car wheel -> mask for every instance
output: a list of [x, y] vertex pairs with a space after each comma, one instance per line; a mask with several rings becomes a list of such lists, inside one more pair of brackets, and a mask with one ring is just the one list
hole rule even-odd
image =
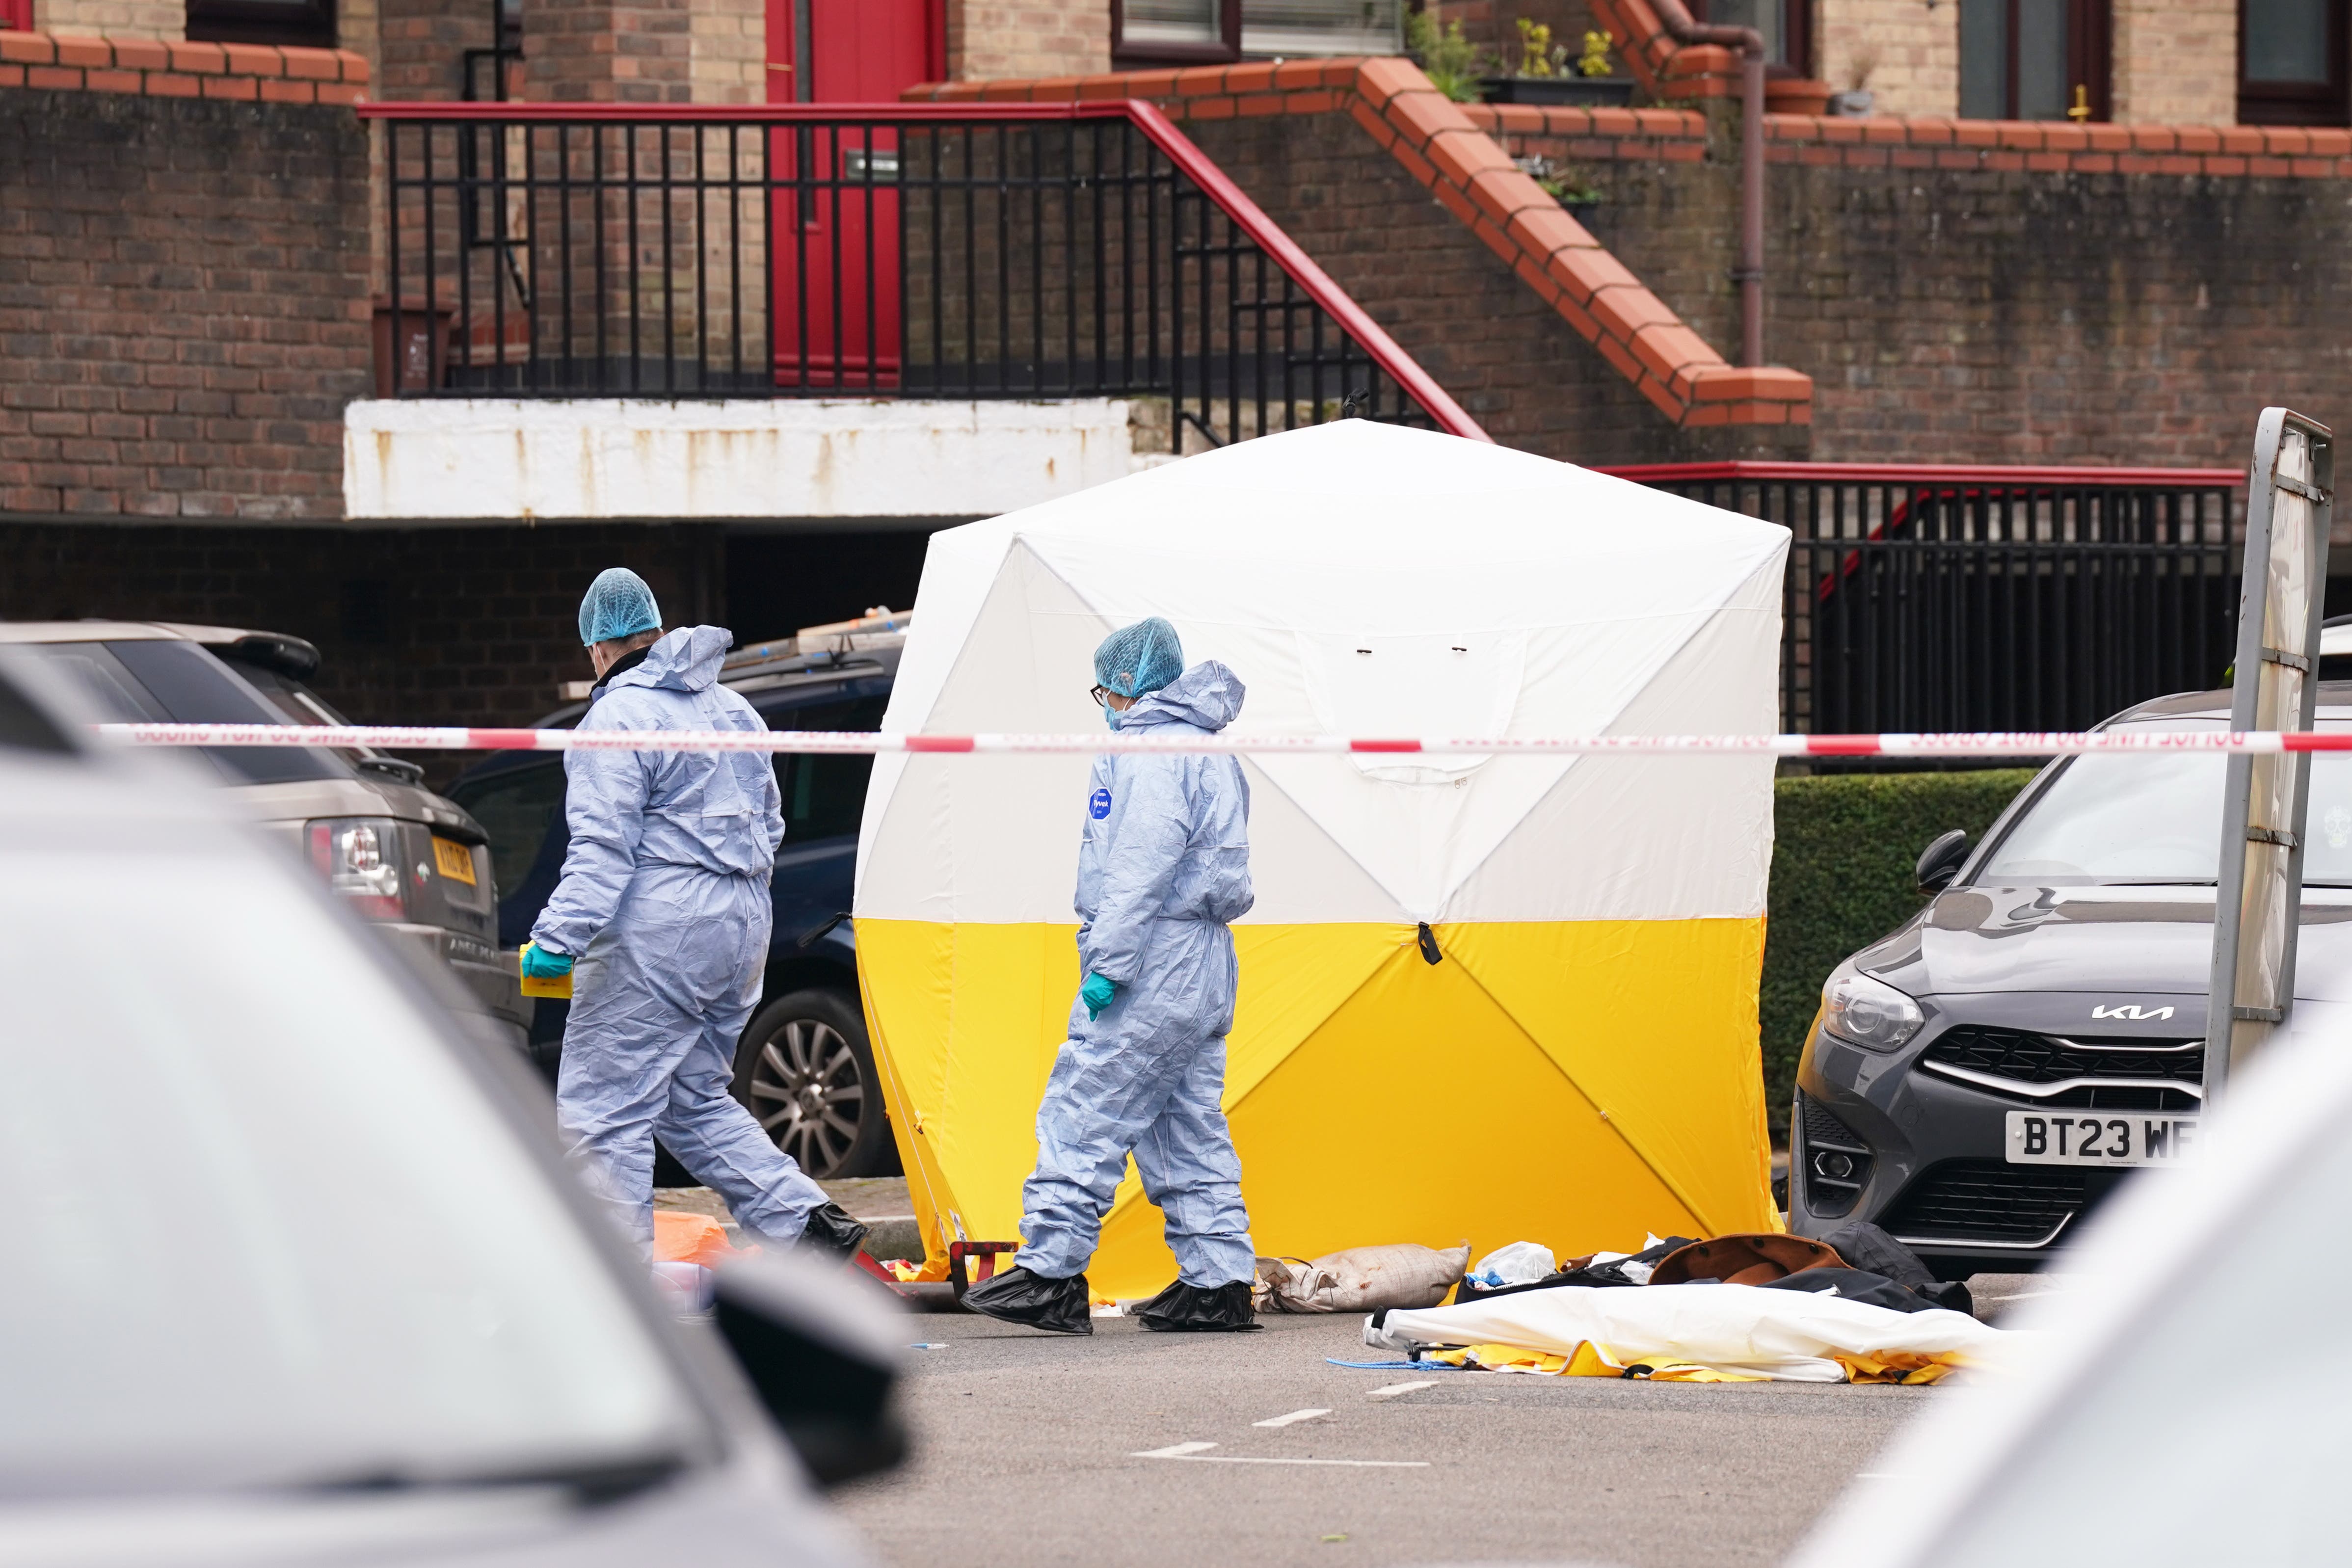
[[736, 1060], [734, 1092], [777, 1145], [814, 1177], [821, 1179], [879, 1174], [893, 1145], [865, 1025], [855, 1000], [829, 989], [806, 989], [787, 994], [760, 1009], [742, 1037]]

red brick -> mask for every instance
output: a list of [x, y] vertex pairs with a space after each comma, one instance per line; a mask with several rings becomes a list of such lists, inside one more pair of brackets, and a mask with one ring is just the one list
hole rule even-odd
[[218, 73], [225, 70], [226, 57], [222, 46], [212, 43], [172, 41], [167, 45], [173, 68], [178, 71], [198, 73]]
[[223, 75], [203, 78], [203, 96], [208, 99], [250, 100], [257, 99], [257, 80], [249, 77]]
[[1915, 146], [1946, 146], [1953, 143], [1955, 137], [1955, 121], [1938, 117], [1920, 117], [1906, 120], [1911, 144]]
[[2175, 150], [2177, 140], [2175, 130], [2168, 126], [2147, 125], [2135, 125], [2131, 128], [2133, 150], [2142, 152], [2169, 152]]
[[299, 103], [316, 102], [316, 84], [307, 80], [269, 79], [260, 82], [260, 97], [263, 101]]
[[2313, 177], [2332, 177], [2336, 168], [2336, 160], [2329, 158], [2296, 158], [2292, 161], [2292, 172], [2297, 176]]
[[227, 70], [235, 73], [257, 77], [279, 77], [285, 74], [284, 59], [275, 47], [236, 43], [223, 45]]
[[1372, 136], [1379, 146], [1385, 150], [1397, 141], [1396, 131], [1381, 117], [1378, 110], [1360, 97], [1351, 101], [1349, 111], [1351, 117]]
[[0, 65], [0, 87], [23, 87], [25, 78], [26, 68], [19, 64]]
[[1603, 289], [1595, 294], [1587, 306], [1606, 334], [1630, 341], [1644, 328], [1654, 326], [1678, 326], [1682, 324], [1673, 311], [1645, 287], [1637, 284]]
[[1517, 172], [1509, 156], [1489, 137], [1474, 130], [1465, 129], [1436, 134], [1423, 152], [1448, 178], [1466, 187], [1485, 175]]
[[1270, 91], [1274, 89], [1276, 68], [1272, 63], [1255, 63], [1234, 66], [1225, 72], [1224, 91], [1237, 96], [1254, 92]]
[[2011, 150], [2038, 150], [2044, 145], [2045, 126], [2038, 121], [1994, 121], [1998, 136], [1997, 145]]
[[1383, 105], [1399, 93], [1423, 93], [1433, 91], [1427, 78], [1409, 61], [1393, 58], [1380, 58], [1366, 62], [1355, 73], [1354, 82], [1358, 91], [1375, 105]]
[[1639, 116], [1631, 110], [1604, 107], [1592, 109], [1590, 115], [1591, 132], [1598, 135], [1626, 136], [1639, 135], [1643, 130]]
[[[1340, 107], [1340, 95], [1332, 89], [1319, 89], [1312, 90], [1290, 92], [1282, 96], [1281, 112], [1292, 115], [1301, 115], [1334, 112]], [[1349, 101], [1360, 103], [1360, 99], [1349, 96]]]
[[2204, 160], [2206, 172], [2216, 175], [2230, 176], [2242, 176], [2247, 171], [2246, 160], [2240, 156], [2210, 156]]
[[21, 65], [44, 65], [52, 63], [55, 58], [54, 42], [47, 36], [37, 33], [16, 32], [0, 32], [0, 60]]
[[1812, 117], [1819, 120], [1819, 140], [1833, 143], [1856, 143], [1864, 141], [1865, 121], [1854, 119], [1826, 117]]
[[1475, 225], [1479, 215], [1466, 193], [1452, 183], [1441, 178], [1431, 186], [1432, 192], [1443, 204], [1465, 225]]
[[85, 73], [80, 68], [49, 66], [34, 66], [27, 68], [26, 86], [36, 89], [75, 90], [83, 88]]
[[1284, 61], [1276, 67], [1272, 83], [1278, 90], [1323, 89], [1327, 85], [1322, 61], [1311, 60]]
[[1287, 95], [1276, 92], [1268, 91], [1242, 95], [1236, 101], [1236, 113], [1243, 117], [1277, 116], [1287, 111]]
[[2025, 165], [2028, 170], [2044, 172], [2064, 172], [2069, 169], [2076, 154], [2063, 152], [2037, 152], [2025, 155]]
[[1388, 149], [1391, 155], [1409, 175], [1424, 187], [1435, 188], [1441, 182], [1436, 171], [1405, 139], [1399, 137]]
[[[2102, 173], [2115, 172], [2116, 159], [2113, 154], [2100, 153], [2077, 154], [2074, 160], [2073, 167], [2078, 172], [2089, 173]], [[2215, 161], [2208, 160], [2209, 164]]]
[[2265, 151], [2275, 156], [2292, 156], [2303, 154], [2309, 151], [2310, 142], [2309, 132], [2299, 128], [2284, 127], [2269, 127], [2264, 131]]
[[202, 78], [193, 76], [151, 71], [146, 77], [146, 91], [150, 96], [194, 98], [199, 95]]
[[1222, 96], [1190, 98], [1180, 100], [1182, 116], [1189, 120], [1210, 120], [1232, 119], [1237, 115], [1238, 99]]
[[1506, 230], [1519, 248], [1540, 260], [1559, 249], [1599, 248], [1597, 240], [1571, 215], [1549, 200], [1544, 206], [1532, 206], [1510, 215]]
[[2260, 153], [2265, 150], [2263, 132], [2260, 128], [2247, 127], [2227, 127], [2220, 131], [2222, 150], [2227, 152], [2242, 155]]
[[1176, 96], [1179, 72], [1171, 69], [1131, 73], [1126, 78], [1124, 89], [1116, 96], [1154, 100]]
[[335, 80], [340, 78], [341, 63], [334, 50], [289, 46], [281, 49], [284, 75], [289, 78], [312, 80]]
[[1408, 141], [1416, 147], [1423, 147], [1431, 138], [1444, 131], [1467, 129], [1456, 107], [1437, 92], [1405, 92], [1391, 98], [1383, 107], [1383, 114]]
[[2000, 145], [2002, 122], [1988, 120], [1958, 120], [1953, 123], [1954, 144], [1966, 147], [1993, 147]]
[[1528, 209], [1559, 211], [1556, 201], [1529, 176], [1512, 167], [1487, 172], [1470, 183], [1467, 193], [1474, 204], [1499, 226], [1508, 225], [1515, 214]]
[[2042, 128], [2042, 147], [2047, 151], [2071, 152], [2089, 151], [2093, 145], [2087, 127], [2083, 125], [2050, 123]]
[[2315, 127], [2305, 130], [2309, 155], [2334, 158], [2352, 155], [2352, 131]]
[[56, 64], [79, 68], [108, 68], [113, 65], [113, 52], [109, 43], [102, 38], [67, 37], [55, 39]]
[[136, 94], [143, 91], [142, 74], [136, 70], [92, 69], [84, 74], [87, 90]]
[[1555, 250], [1547, 259], [1546, 270], [1559, 285], [1566, 297], [1581, 306], [1589, 305], [1597, 293], [1607, 289], [1639, 287], [1639, 281], [1612, 254], [1598, 247]]
[[[1696, 162], [1705, 161], [1706, 149], [1702, 142], [1671, 142], [1658, 150], [1665, 161]], [[1638, 155], [1630, 150], [1622, 154], [1629, 158]]]
[[1675, 385], [1676, 395], [1687, 398], [1690, 371], [1723, 364], [1720, 355], [1685, 325], [1647, 327], [1635, 335], [1633, 344], [1637, 359], [1652, 372]]
[[[1550, 129], [1549, 119], [1542, 110], [1528, 105], [1507, 104], [1493, 107], [1485, 118], [1496, 122], [1504, 132], [1516, 134], [1540, 133]], [[1465, 114], [1471, 106], [1465, 106]]]

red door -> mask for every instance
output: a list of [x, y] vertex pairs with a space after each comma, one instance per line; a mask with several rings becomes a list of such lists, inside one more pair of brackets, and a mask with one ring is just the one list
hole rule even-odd
[[[898, 386], [901, 350], [898, 138], [887, 129], [851, 123], [776, 131], [771, 147], [775, 207], [773, 279], [778, 383], [853, 392]], [[905, 89], [945, 76], [941, 0], [768, 0], [769, 99], [773, 102], [867, 104], [895, 101]]]

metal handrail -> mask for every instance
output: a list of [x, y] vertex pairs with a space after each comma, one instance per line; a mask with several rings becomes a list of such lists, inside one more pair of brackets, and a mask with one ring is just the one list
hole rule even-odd
[[355, 109], [362, 119], [393, 123], [548, 125], [645, 124], [762, 126], [1011, 124], [1122, 120], [1134, 126], [1153, 146], [1353, 340], [1369, 362], [1388, 376], [1443, 432], [1490, 443], [1493, 438], [1237, 185], [1156, 107], [1139, 99], [1045, 103], [786, 103], [760, 105], [408, 102], [367, 102]]
[[2219, 468], [2146, 468], [2142, 467], [1744, 461], [1614, 465], [1600, 471], [1642, 484], [1716, 481], [1985, 485], [2001, 486], [2067, 486], [2176, 488], [2243, 485], [2246, 476], [2243, 470]]

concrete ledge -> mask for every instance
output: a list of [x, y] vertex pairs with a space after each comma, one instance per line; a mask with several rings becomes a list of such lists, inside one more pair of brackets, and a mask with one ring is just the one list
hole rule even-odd
[[1027, 402], [829, 400], [724, 401], [423, 399], [355, 402], [345, 411], [345, 514], [352, 521], [966, 518], [1013, 510], [1126, 476], [1139, 467], [1127, 401], [1102, 399]]

